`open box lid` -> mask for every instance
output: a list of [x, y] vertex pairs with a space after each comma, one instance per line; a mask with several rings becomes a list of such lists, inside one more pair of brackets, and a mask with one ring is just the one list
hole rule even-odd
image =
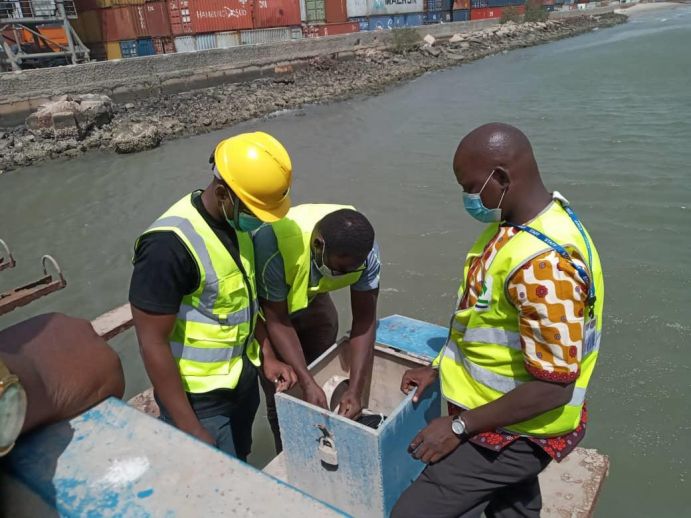
[[393, 315], [380, 319], [377, 324], [376, 339], [378, 344], [383, 345], [431, 362], [439, 353], [447, 339], [448, 329], [444, 327], [415, 319], [399, 315]]

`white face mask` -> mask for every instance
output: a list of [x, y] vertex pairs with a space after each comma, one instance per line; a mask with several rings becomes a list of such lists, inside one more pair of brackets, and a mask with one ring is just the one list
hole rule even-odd
[[323, 276], [327, 278], [333, 278], [338, 276], [339, 274], [334, 272], [328, 267], [325, 264], [324, 257], [325, 259], [325, 244], [323, 244], [322, 247], [321, 261], [321, 265], [317, 264], [316, 260], [313, 259], [313, 263], [320, 273]]

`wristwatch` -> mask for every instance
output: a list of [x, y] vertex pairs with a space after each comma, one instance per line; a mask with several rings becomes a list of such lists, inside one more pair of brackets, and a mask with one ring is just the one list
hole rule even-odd
[[451, 427], [454, 434], [460, 438], [464, 439], [467, 437], [466, 430], [466, 425], [461, 416], [457, 415], [452, 419], [452, 423]]
[[12, 374], [0, 359], [0, 457], [2, 457], [11, 451], [24, 423], [27, 407], [27, 396], [17, 376]]

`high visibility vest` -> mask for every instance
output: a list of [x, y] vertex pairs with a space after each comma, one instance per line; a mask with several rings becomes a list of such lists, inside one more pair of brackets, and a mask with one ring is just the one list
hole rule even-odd
[[[452, 318], [449, 339], [435, 362], [439, 365], [442, 390], [448, 400], [465, 409], [472, 409], [492, 402], [523, 383], [534, 379], [525, 368], [519, 329], [519, 313], [508, 297], [508, 283], [515, 271], [527, 261], [552, 249], [542, 241], [527, 232], [518, 232], [498, 251], [485, 276], [483, 290], [475, 306], [456, 311]], [[593, 308], [593, 316], [587, 309], [584, 316], [584, 332], [579, 376], [576, 381], [572, 399], [565, 405], [528, 420], [505, 427], [508, 431], [524, 435], [547, 437], [560, 435], [572, 431], [579, 425], [587, 387], [598, 356], [601, 335], [604, 294], [604, 283], [599, 257], [592, 241], [588, 235], [592, 256], [592, 271], [588, 270], [589, 277], [595, 284], [596, 301]], [[587, 263], [587, 247], [581, 234], [558, 200], [554, 201], [549, 208], [528, 224], [562, 246], [572, 255], [575, 251]], [[459, 291], [460, 298], [467, 288], [469, 268], [473, 261], [482, 255], [485, 248], [498, 231], [497, 223], [489, 225], [470, 250], [465, 263], [463, 282]]]
[[183, 297], [173, 330], [169, 338], [171, 350], [178, 366], [184, 389], [192, 393], [202, 393], [221, 388], [234, 389], [240, 379], [243, 351], [254, 365], [260, 365], [259, 346], [253, 336], [258, 310], [254, 273], [254, 250], [250, 235], [245, 232], [237, 232], [240, 259], [247, 276], [246, 281], [232, 256], [192, 203], [192, 195], [187, 195], [156, 220], [142, 235], [163, 231], [174, 232], [184, 244], [196, 263], [200, 277], [200, 283], [192, 293]]
[[303, 204], [290, 209], [286, 217], [272, 224], [284, 266], [286, 283], [290, 286], [287, 300], [289, 313], [292, 314], [307, 307], [312, 299], [319, 293], [325, 293], [349, 286], [357, 282], [362, 275], [362, 271], [355, 272], [331, 278], [322, 276], [317, 286], [310, 286], [311, 256], [310, 242], [314, 228], [319, 221], [327, 215], [341, 209], [355, 209], [351, 206], [324, 204]]

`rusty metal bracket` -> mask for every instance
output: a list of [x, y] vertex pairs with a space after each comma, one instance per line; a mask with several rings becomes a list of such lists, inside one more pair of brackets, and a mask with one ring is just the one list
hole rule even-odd
[[[49, 255], [44, 255], [41, 260], [44, 276], [35, 281], [7, 292], [0, 294], [0, 315], [2, 315], [51, 293], [63, 289], [67, 284], [60, 267], [55, 259]], [[48, 273], [47, 263], [49, 263], [55, 271], [55, 276]]]
[[0, 239], [0, 246], [2, 249], [0, 252], [3, 255], [0, 255], [0, 271], [11, 268], [13, 268], [16, 266], [16, 262], [8, 246], [4, 240]]

